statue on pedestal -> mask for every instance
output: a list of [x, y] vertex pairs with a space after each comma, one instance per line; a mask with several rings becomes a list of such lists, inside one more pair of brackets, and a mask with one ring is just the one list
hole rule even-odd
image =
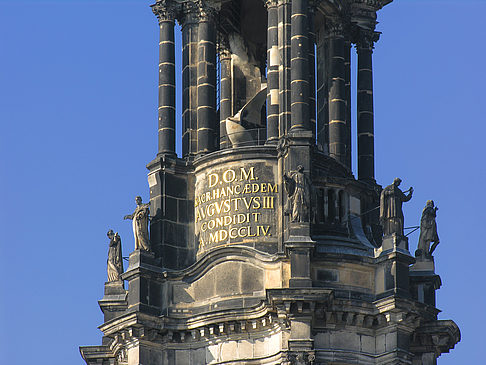
[[[404, 193], [398, 188], [401, 183], [401, 179], [395, 178], [392, 184], [384, 188], [380, 197], [380, 221], [383, 227], [383, 232], [385, 236], [396, 234], [404, 237], [404, 218], [402, 208], [402, 204], [411, 200], [413, 192], [413, 187]], [[408, 192], [408, 196], [404, 194]]]
[[123, 272], [123, 266], [121, 244], [121, 239], [118, 233], [114, 233], [114, 231], [110, 229], [107, 233], [108, 238], [110, 239], [108, 255], [107, 264], [107, 270], [108, 282], [121, 281], [121, 275]]
[[128, 219], [132, 220], [133, 230], [135, 242], [135, 250], [139, 250], [150, 251], [149, 233], [148, 229], [149, 215], [149, 207], [150, 203], [142, 204], [142, 198], [138, 195], [135, 199], [137, 206], [132, 215], [127, 215], [123, 218], [126, 220]]
[[304, 169], [302, 165], [299, 165], [296, 171], [291, 171], [287, 176], [287, 172], [283, 175], [286, 189], [288, 196], [288, 201], [289, 205], [285, 212], [290, 216], [290, 221], [300, 223], [309, 221], [310, 193], [310, 185], [304, 173]]
[[[418, 245], [418, 248], [415, 254], [416, 257], [430, 258], [435, 249], [439, 243], [439, 239], [437, 231], [436, 218], [436, 213], [439, 208], [434, 206], [434, 202], [432, 200], [428, 200], [423, 210], [421, 219], [420, 228], [420, 233]], [[430, 243], [434, 243], [430, 249]]]

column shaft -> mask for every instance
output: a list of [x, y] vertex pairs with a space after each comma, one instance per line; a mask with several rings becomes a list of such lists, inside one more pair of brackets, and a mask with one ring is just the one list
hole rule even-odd
[[267, 31], [267, 143], [277, 143], [279, 135], [278, 125], [279, 121], [279, 65], [278, 34], [278, 13], [277, 2], [274, 0], [267, 1], [268, 24]]
[[175, 15], [172, 9], [161, 4], [156, 4], [151, 8], [159, 21], [159, 59], [158, 112], [158, 155], [165, 154], [175, 155], [175, 97], [176, 93], [175, 86], [175, 55], [174, 32], [174, 19]]
[[203, 13], [199, 21], [198, 34], [198, 53], [197, 76], [197, 149], [198, 155], [207, 153], [215, 150], [216, 145], [215, 141], [216, 133], [215, 127], [216, 111], [216, 31], [213, 17]]
[[308, 16], [308, 27], [309, 43], [308, 47], [309, 51], [309, 108], [310, 128], [313, 134], [313, 139], [315, 142], [316, 134], [316, 60], [315, 47], [316, 37], [314, 27], [314, 10], [315, 12], [314, 4], [311, 4], [309, 9]]
[[345, 72], [344, 43], [344, 38], [341, 24], [337, 24], [332, 30], [329, 38], [330, 62], [330, 77], [329, 100], [329, 155], [344, 164], [346, 159], [346, 105]]
[[278, 8], [278, 47], [280, 60], [279, 67], [279, 136], [283, 136], [286, 135], [290, 127], [290, 48], [291, 50], [290, 41], [291, 24], [290, 19], [291, 9], [289, 0], [280, 0]]
[[345, 74], [346, 114], [345, 122], [346, 126], [346, 147], [345, 165], [351, 169], [352, 167], [352, 136], [351, 132], [352, 120], [352, 103], [351, 80], [351, 42], [346, 38], [344, 43], [345, 61]]
[[329, 153], [329, 107], [328, 103], [329, 89], [329, 48], [328, 39], [326, 36], [326, 32], [324, 26], [318, 31], [317, 50], [317, 145], [318, 149], [327, 154]]
[[369, 31], [361, 31], [357, 45], [358, 55], [357, 106], [357, 117], [358, 121], [357, 125], [358, 141], [358, 179], [370, 182], [374, 182], [374, 124], [373, 99], [373, 85], [372, 62], [373, 42], [377, 40], [376, 33]]
[[292, 0], [291, 30], [291, 130], [310, 130], [309, 105], [309, 62], [308, 39], [308, 0]]
[[220, 51], [220, 65], [221, 69], [220, 92], [220, 149], [228, 148], [228, 143], [226, 130], [226, 126], [225, 122], [228, 117], [232, 116], [231, 83], [231, 53], [225, 49]]
[[182, 153], [184, 158], [191, 158], [195, 157], [197, 150], [197, 63], [198, 37], [197, 8], [191, 6], [188, 2], [184, 9], [185, 13], [182, 22], [182, 40], [183, 44], [182, 55], [182, 61], [183, 65], [182, 76], [183, 91], [182, 100], [182, 121], [183, 125], [182, 140]]
[[175, 97], [176, 93], [175, 86], [175, 61], [174, 38], [174, 20], [164, 20], [160, 22], [159, 64], [159, 96], [158, 109], [159, 127], [158, 131], [159, 147], [159, 154], [175, 154]]

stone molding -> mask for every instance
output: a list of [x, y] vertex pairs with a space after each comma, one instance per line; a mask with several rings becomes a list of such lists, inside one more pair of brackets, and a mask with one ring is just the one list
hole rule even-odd
[[376, 10], [378, 10], [380, 9], [389, 3], [393, 1], [394, 0], [354, 0], [354, 3], [359, 4], [361, 4], [372, 7]]
[[428, 353], [434, 353], [436, 357], [440, 356], [443, 353], [447, 353], [454, 348], [457, 343], [461, 340], [461, 334], [457, 325], [452, 320], [438, 320], [433, 322], [429, 322], [419, 327], [414, 333], [412, 337], [411, 347], [411, 351], [417, 354]]
[[291, 351], [287, 353], [287, 358], [291, 365], [313, 365], [316, 358], [315, 353], [314, 351]]

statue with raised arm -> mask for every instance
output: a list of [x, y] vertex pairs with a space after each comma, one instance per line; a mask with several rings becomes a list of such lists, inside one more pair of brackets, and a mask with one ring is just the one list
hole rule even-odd
[[[420, 228], [420, 233], [418, 245], [418, 248], [415, 254], [416, 257], [430, 258], [433, 252], [439, 243], [439, 239], [437, 231], [436, 218], [436, 213], [438, 208], [434, 206], [434, 202], [432, 200], [428, 200], [423, 210], [421, 219]], [[429, 246], [433, 243], [432, 247]]]
[[299, 165], [296, 171], [291, 171], [287, 176], [287, 172], [283, 175], [288, 198], [288, 206], [285, 213], [290, 216], [290, 221], [299, 223], [301, 222], [309, 222], [310, 194], [310, 185], [304, 173], [304, 169], [302, 165]]
[[124, 216], [124, 219], [128, 219], [132, 220], [133, 230], [135, 242], [135, 250], [141, 250], [150, 251], [149, 234], [148, 228], [149, 216], [149, 207], [150, 203], [144, 204], [141, 197], [137, 196], [135, 199], [137, 206], [133, 214]]
[[[380, 197], [380, 221], [383, 228], [383, 232], [385, 236], [395, 234], [403, 236], [404, 234], [404, 217], [402, 209], [402, 204], [411, 200], [413, 192], [413, 187], [404, 193], [398, 188], [401, 183], [401, 179], [395, 178], [392, 184], [384, 188]], [[408, 192], [408, 195], [404, 194]]]
[[121, 239], [118, 233], [114, 233], [114, 231], [110, 229], [107, 233], [108, 238], [110, 239], [107, 263], [107, 270], [108, 282], [121, 281], [121, 275], [123, 272], [123, 266], [121, 244]]

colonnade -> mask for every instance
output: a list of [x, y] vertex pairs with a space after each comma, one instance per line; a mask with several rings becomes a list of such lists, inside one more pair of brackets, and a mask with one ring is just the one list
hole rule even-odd
[[[276, 144], [279, 138], [300, 130], [312, 130], [317, 148], [351, 169], [351, 45], [355, 43], [358, 55], [357, 106], [357, 127], [358, 179], [370, 182], [374, 182], [374, 134], [372, 56], [374, 43], [378, 38], [377, 32], [354, 25], [351, 20], [340, 17], [326, 17], [324, 22], [315, 27], [315, 2], [311, 0], [265, 0], [268, 22], [266, 38], [267, 42], [267, 97], [266, 102], [267, 118], [266, 122], [267, 144]], [[175, 63], [174, 26], [176, 17], [182, 28], [182, 126], [182, 153], [184, 158], [194, 158], [221, 148], [227, 148], [225, 120], [238, 111], [232, 110], [231, 93], [231, 52], [224, 45], [223, 37], [218, 37], [217, 12], [202, 1], [181, 3], [168, 1], [160, 1], [153, 5], [153, 11], [158, 17], [160, 29], [159, 98], [159, 154], [175, 155]], [[220, 84], [219, 122], [217, 121], [216, 86], [218, 80]], [[220, 81], [216, 77], [216, 63], [218, 54], [221, 67]]]

